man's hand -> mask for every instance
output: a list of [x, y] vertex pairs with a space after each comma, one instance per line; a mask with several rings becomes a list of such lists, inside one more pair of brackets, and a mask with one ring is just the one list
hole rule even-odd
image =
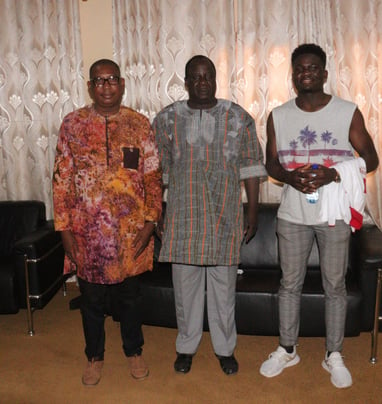
[[244, 231], [244, 240], [247, 245], [251, 239], [256, 235], [257, 229], [257, 224], [248, 224], [245, 230]]
[[288, 180], [287, 182], [299, 191], [306, 194], [311, 193], [315, 191], [322, 186], [330, 183], [335, 180], [337, 173], [334, 168], [329, 168], [325, 166], [316, 164], [317, 168], [313, 168], [311, 164], [307, 164], [292, 171], [288, 173]]
[[142, 253], [145, 249], [149, 243], [151, 237], [154, 232], [155, 228], [155, 224], [152, 222], [146, 222], [144, 226], [137, 234], [133, 242], [133, 247], [135, 248], [135, 252], [134, 259], [137, 259]]
[[61, 236], [63, 244], [63, 245], [66, 255], [70, 258], [73, 263], [77, 264], [78, 262], [78, 245], [73, 235], [72, 231], [68, 230], [63, 230], [65, 231], [61, 231]]
[[162, 240], [162, 237], [164, 229], [164, 219], [163, 212], [158, 222], [156, 227], [155, 228], [155, 233], [157, 237], [161, 240]]
[[259, 178], [255, 177], [244, 179], [244, 183], [248, 201], [247, 218], [247, 222], [245, 226], [244, 235], [244, 241], [248, 244], [251, 239], [255, 236], [257, 230], [258, 220], [258, 210], [259, 188]]

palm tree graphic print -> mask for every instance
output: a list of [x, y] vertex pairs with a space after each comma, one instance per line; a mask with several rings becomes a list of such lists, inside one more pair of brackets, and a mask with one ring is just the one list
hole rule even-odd
[[328, 167], [332, 166], [335, 162], [333, 156], [344, 153], [349, 153], [346, 151], [341, 151], [334, 148], [327, 147], [330, 146], [335, 146], [338, 144], [338, 140], [333, 135], [333, 133], [327, 130], [318, 135], [316, 131], [307, 126], [300, 130], [299, 134], [296, 139], [293, 140], [289, 143], [290, 151], [282, 151], [281, 153], [287, 160], [287, 155], [291, 156], [293, 160], [289, 160], [286, 165], [288, 169], [294, 169], [308, 163], [321, 163]]

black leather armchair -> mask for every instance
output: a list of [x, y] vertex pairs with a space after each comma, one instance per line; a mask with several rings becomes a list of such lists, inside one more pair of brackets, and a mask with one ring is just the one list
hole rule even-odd
[[8, 314], [17, 313], [20, 308], [27, 308], [28, 330], [29, 335], [34, 335], [33, 314], [34, 310], [43, 308], [51, 299], [61, 287], [65, 287], [65, 278], [63, 274], [64, 251], [62, 245], [60, 234], [54, 230], [53, 221], [46, 221], [45, 203], [39, 201], [0, 201], [0, 314]]

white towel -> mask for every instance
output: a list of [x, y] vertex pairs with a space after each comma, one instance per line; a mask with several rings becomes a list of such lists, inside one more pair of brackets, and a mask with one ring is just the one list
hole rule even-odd
[[336, 220], [343, 220], [351, 226], [353, 232], [361, 227], [366, 201], [366, 166], [365, 161], [361, 158], [357, 158], [339, 163], [334, 167], [340, 175], [341, 179], [340, 183], [332, 182], [322, 187], [321, 195], [320, 196], [321, 200], [320, 221], [327, 222], [329, 226], [334, 226]]

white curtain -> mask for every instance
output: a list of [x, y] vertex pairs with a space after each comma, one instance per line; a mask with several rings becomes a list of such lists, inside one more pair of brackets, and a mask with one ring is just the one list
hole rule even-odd
[[[235, 54], [234, 15], [233, 2], [217, 0], [209, 1], [181, 0], [177, 1], [165, 0], [113, 0], [113, 45], [115, 57], [120, 64], [127, 81], [126, 90], [126, 101], [128, 105], [146, 114], [151, 118], [164, 106], [178, 99], [186, 98], [186, 93], [184, 87], [184, 71], [185, 63], [193, 54], [204, 54], [209, 56], [220, 69], [220, 78], [223, 71], [228, 77], [232, 74], [235, 64], [235, 59], [229, 59]], [[226, 91], [226, 82], [221, 90], [225, 95]]]
[[[152, 119], [161, 108], [178, 99], [187, 98], [183, 83], [185, 62], [194, 54], [205, 54], [213, 60], [217, 68], [218, 96], [234, 100], [248, 110], [255, 119], [259, 136], [264, 147], [266, 142], [265, 126], [267, 117], [272, 108], [295, 96], [290, 77], [290, 54], [297, 45], [306, 42], [313, 42], [321, 45], [327, 54], [329, 76], [326, 91], [356, 102], [364, 115], [367, 127], [374, 141], [378, 154], [382, 156], [382, 0], [159, 0], [113, 0], [113, 43], [115, 60], [121, 65], [126, 81], [125, 103], [142, 112]], [[382, 228], [382, 167], [376, 173], [368, 178], [368, 206], [375, 222]], [[280, 187], [269, 182], [262, 184], [261, 201], [279, 201]]]
[[0, 200], [38, 199], [45, 202], [47, 209], [47, 217], [52, 218], [52, 208], [51, 181], [58, 130], [64, 115], [83, 104], [85, 100], [84, 83], [82, 72], [82, 54], [80, 34], [80, 24], [78, 0], [0, 0], [1, 11], [0, 20], [0, 134]]

